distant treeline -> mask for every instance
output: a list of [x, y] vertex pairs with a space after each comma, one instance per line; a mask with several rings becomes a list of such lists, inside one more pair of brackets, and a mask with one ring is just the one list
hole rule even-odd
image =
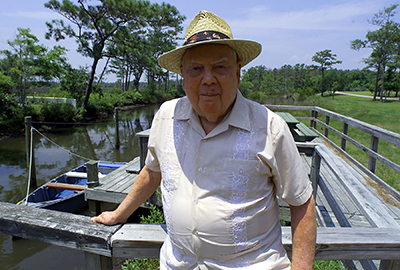
[[[357, 70], [350, 70], [330, 69], [325, 71], [324, 80], [320, 71], [313, 66], [308, 66], [304, 64], [297, 64], [293, 66], [289, 65], [285, 65], [280, 68], [268, 68], [262, 65], [243, 70], [240, 88], [243, 95], [257, 101], [264, 103], [270, 96], [282, 96], [288, 99], [299, 99], [319, 93], [323, 82], [325, 93], [333, 94], [337, 91], [374, 91], [376, 79], [376, 71], [372, 71], [368, 69]], [[385, 90], [395, 92], [397, 98], [400, 88], [400, 78], [399, 73], [389, 69], [385, 75]]]

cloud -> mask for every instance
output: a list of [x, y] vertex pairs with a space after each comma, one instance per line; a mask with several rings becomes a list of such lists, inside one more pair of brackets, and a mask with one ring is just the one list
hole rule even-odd
[[33, 12], [27, 11], [16, 11], [18, 12], [10, 13], [3, 13], [4, 16], [16, 18], [35, 19], [45, 20], [49, 20], [53, 19], [58, 16], [55, 12], [43, 11], [37, 11]]
[[326, 30], [349, 31], [354, 31], [365, 30], [365, 26], [367, 19], [373, 16], [378, 10], [382, 8], [379, 3], [368, 1], [360, 2], [350, 2], [336, 5], [326, 4], [313, 8], [308, 8], [278, 12], [274, 12], [266, 5], [260, 5], [244, 11], [240, 19], [233, 19], [231, 23], [232, 28], [237, 29], [241, 32], [249, 31], [250, 28], [261, 32], [273, 29], [292, 30]]

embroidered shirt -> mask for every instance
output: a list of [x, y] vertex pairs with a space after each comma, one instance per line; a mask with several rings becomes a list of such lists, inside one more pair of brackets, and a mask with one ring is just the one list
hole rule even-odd
[[290, 263], [281, 242], [281, 232], [279, 218], [278, 196], [291, 205], [297, 206], [305, 203], [312, 195], [312, 187], [290, 132], [285, 122], [278, 116], [265, 107], [244, 98], [238, 90], [235, 103], [230, 113], [210, 133], [206, 135], [200, 123], [199, 118], [186, 97], [166, 102], [162, 105], [154, 118], [150, 134], [146, 162], [149, 169], [162, 172], [161, 190], [168, 235], [161, 250], [161, 269], [234, 269], [238, 268], [255, 269], [290, 269]]

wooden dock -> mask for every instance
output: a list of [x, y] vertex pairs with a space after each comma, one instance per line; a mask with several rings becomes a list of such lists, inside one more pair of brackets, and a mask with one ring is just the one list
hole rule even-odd
[[[388, 185], [374, 174], [376, 160], [400, 173], [400, 165], [394, 163], [376, 152], [379, 139], [391, 143], [396, 147], [400, 147], [400, 135], [315, 107], [296, 107], [295, 110], [312, 110], [312, 117], [301, 120], [310, 120], [310, 130], [315, 133], [304, 142], [296, 143], [313, 185], [318, 219], [316, 260], [343, 260], [348, 269], [381, 270], [400, 270], [400, 193]], [[166, 236], [165, 225], [129, 224], [110, 227], [91, 223], [89, 218], [46, 210], [0, 203], [0, 232], [78, 249], [85, 251], [88, 269], [109, 269], [112, 257], [150, 258], [159, 256], [159, 250]], [[137, 158], [101, 179], [99, 185], [85, 190], [86, 197], [94, 212], [109, 210], [121, 202], [129, 191], [143, 163]], [[370, 156], [370, 161], [367, 168], [360, 164], [345, 152], [346, 142], [352, 143]], [[360, 144], [347, 135], [348, 124], [372, 135], [370, 149]], [[291, 242], [290, 227], [282, 227], [284, 247], [291, 256]], [[342, 136], [341, 146], [336, 146], [327, 138], [328, 130]], [[330, 117], [344, 122], [342, 133], [329, 126]], [[143, 160], [147, 143], [146, 132], [141, 138], [142, 151], [141, 156]], [[288, 206], [282, 203], [281, 210], [289, 221]], [[297, 120], [289, 117], [294, 129], [298, 127]], [[326, 115], [325, 123], [318, 119], [318, 113]], [[324, 135], [319, 132], [315, 125], [323, 125]], [[287, 105], [278, 109], [290, 109]]]
[[98, 214], [102, 211], [111, 210], [121, 203], [129, 192], [140, 170], [140, 159], [141, 158], [137, 157], [123, 166], [112, 172], [107, 175], [99, 180], [99, 185], [95, 187], [85, 189], [85, 197], [89, 204], [90, 210], [96, 214]]
[[[103, 211], [114, 210], [124, 199], [129, 192], [136, 178], [144, 164], [147, 151], [147, 144], [150, 130], [146, 130], [136, 134], [140, 142], [140, 156], [135, 158], [122, 167], [116, 170], [99, 180], [99, 185], [94, 187], [85, 189], [85, 197], [89, 204], [90, 212], [96, 215], [100, 214]], [[148, 202], [155, 203], [159, 203], [153, 195]], [[143, 207], [147, 207], [146, 203]]]

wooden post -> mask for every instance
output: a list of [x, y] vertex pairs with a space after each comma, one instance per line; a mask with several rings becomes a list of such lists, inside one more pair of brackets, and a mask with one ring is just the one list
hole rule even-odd
[[141, 170], [144, 166], [148, 148], [147, 147], [150, 133], [150, 129], [143, 131], [136, 134], [137, 138], [138, 136], [140, 140], [140, 168]]
[[318, 185], [319, 183], [319, 176], [321, 160], [321, 157], [314, 147], [314, 151], [312, 160], [312, 164], [310, 174], [310, 179], [312, 183], [313, 188], [313, 192], [314, 198], [316, 198]]
[[93, 160], [92, 160], [88, 162], [86, 166], [87, 172], [87, 182], [88, 188], [92, 188], [97, 186], [99, 185], [98, 170], [98, 162]]
[[379, 270], [391, 270], [400, 269], [400, 260], [381, 260], [380, 266]]
[[[26, 158], [27, 162], [28, 178], [29, 176], [29, 170], [30, 172], [30, 188], [35, 188], [37, 187], [36, 174], [35, 165], [34, 150], [33, 145], [31, 146], [31, 134], [32, 120], [31, 116], [26, 116], [25, 119], [25, 127], [26, 147]], [[31, 153], [31, 148], [32, 146], [32, 151]], [[31, 154], [32, 153], [32, 157], [30, 156]], [[31, 164], [31, 160], [32, 158], [32, 162]]]
[[318, 118], [318, 112], [314, 110], [312, 110], [311, 113], [312, 120], [310, 122], [310, 127], [315, 129], [316, 127], [316, 122], [317, 121], [313, 120]]
[[[348, 131], [348, 125], [347, 123], [343, 123], [342, 133], [346, 135], [347, 135]], [[341, 141], [341, 149], [345, 151], [346, 145], [346, 139], [342, 138]]]
[[112, 257], [108, 257], [96, 254], [91, 253], [89, 252], [85, 252], [85, 256], [86, 268], [88, 270], [106, 270], [113, 269], [113, 266]]
[[[325, 126], [324, 132], [324, 136], [327, 137], [328, 137], [328, 133], [329, 129], [326, 127]], [[325, 123], [329, 126], [330, 121], [330, 117], [328, 116], [326, 116]]]
[[[378, 138], [372, 135], [371, 138], [370, 149], [375, 152], [377, 152], [378, 148], [378, 144], [379, 140]], [[368, 169], [372, 172], [375, 173], [376, 165], [376, 159], [374, 157], [370, 156], [369, 157]]]
[[118, 107], [115, 107], [114, 111], [115, 125], [115, 148], [118, 150], [120, 148], [119, 131], [119, 122]]
[[[88, 188], [93, 188], [99, 185], [98, 170], [98, 162], [91, 160], [86, 164], [87, 176], [87, 184]], [[101, 207], [100, 202], [96, 201], [88, 200], [89, 212], [91, 217], [92, 216], [99, 215], [101, 212]], [[86, 259], [86, 262], [88, 266], [88, 259]], [[86, 268], [89, 269], [96, 269], [94, 268]]]

